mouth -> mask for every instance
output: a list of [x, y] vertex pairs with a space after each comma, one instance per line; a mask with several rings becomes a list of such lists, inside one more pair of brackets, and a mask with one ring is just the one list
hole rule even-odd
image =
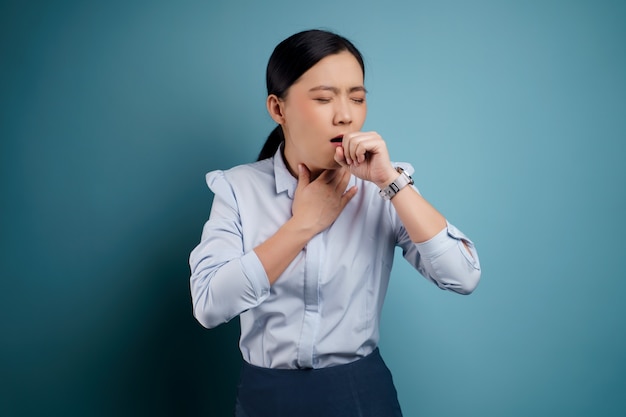
[[331, 143], [341, 143], [343, 139], [343, 135], [338, 135], [330, 140]]

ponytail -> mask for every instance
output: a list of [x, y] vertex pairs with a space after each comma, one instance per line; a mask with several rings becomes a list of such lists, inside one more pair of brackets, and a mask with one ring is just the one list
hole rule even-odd
[[258, 157], [257, 161], [269, 158], [274, 156], [280, 145], [284, 140], [284, 136], [281, 125], [277, 125], [272, 131], [269, 135]]

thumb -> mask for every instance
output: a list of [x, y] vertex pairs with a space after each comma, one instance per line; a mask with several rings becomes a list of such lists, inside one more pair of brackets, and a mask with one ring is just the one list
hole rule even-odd
[[306, 166], [302, 164], [298, 164], [298, 182], [297, 186], [302, 187], [307, 186], [310, 182], [310, 172]]
[[341, 205], [342, 209], [348, 204], [353, 197], [357, 194], [358, 188], [357, 186], [352, 186], [351, 188], [344, 193], [341, 199]]

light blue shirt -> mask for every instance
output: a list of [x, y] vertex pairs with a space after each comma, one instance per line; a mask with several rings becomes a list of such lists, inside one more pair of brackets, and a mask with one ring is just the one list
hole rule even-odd
[[[269, 368], [319, 368], [348, 363], [370, 354], [377, 346], [379, 339], [379, 324], [396, 246], [400, 246], [407, 261], [440, 288], [467, 295], [475, 289], [480, 277], [480, 264], [473, 243], [451, 224], [431, 239], [422, 243], [413, 243], [390, 202], [381, 198], [375, 185], [352, 176], [348, 186], [358, 185], [358, 192], [331, 226], [311, 239], [272, 286], [259, 259], [253, 249], [274, 234], [291, 216], [291, 209], [297, 181], [288, 171], [279, 150], [273, 158], [223, 171], [214, 171], [207, 174], [207, 184], [215, 195], [209, 219], [205, 224], [200, 242], [190, 255], [190, 284], [194, 315], [203, 326], [212, 328], [239, 315], [241, 327], [240, 349], [244, 360], [253, 365]], [[409, 164], [399, 164], [411, 175], [414, 169]], [[471, 253], [463, 245], [462, 240], [468, 243]]]

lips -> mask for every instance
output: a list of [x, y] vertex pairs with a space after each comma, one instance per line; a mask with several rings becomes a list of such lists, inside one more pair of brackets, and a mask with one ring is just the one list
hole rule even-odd
[[331, 143], [341, 143], [343, 139], [343, 135], [338, 135], [330, 140]]

